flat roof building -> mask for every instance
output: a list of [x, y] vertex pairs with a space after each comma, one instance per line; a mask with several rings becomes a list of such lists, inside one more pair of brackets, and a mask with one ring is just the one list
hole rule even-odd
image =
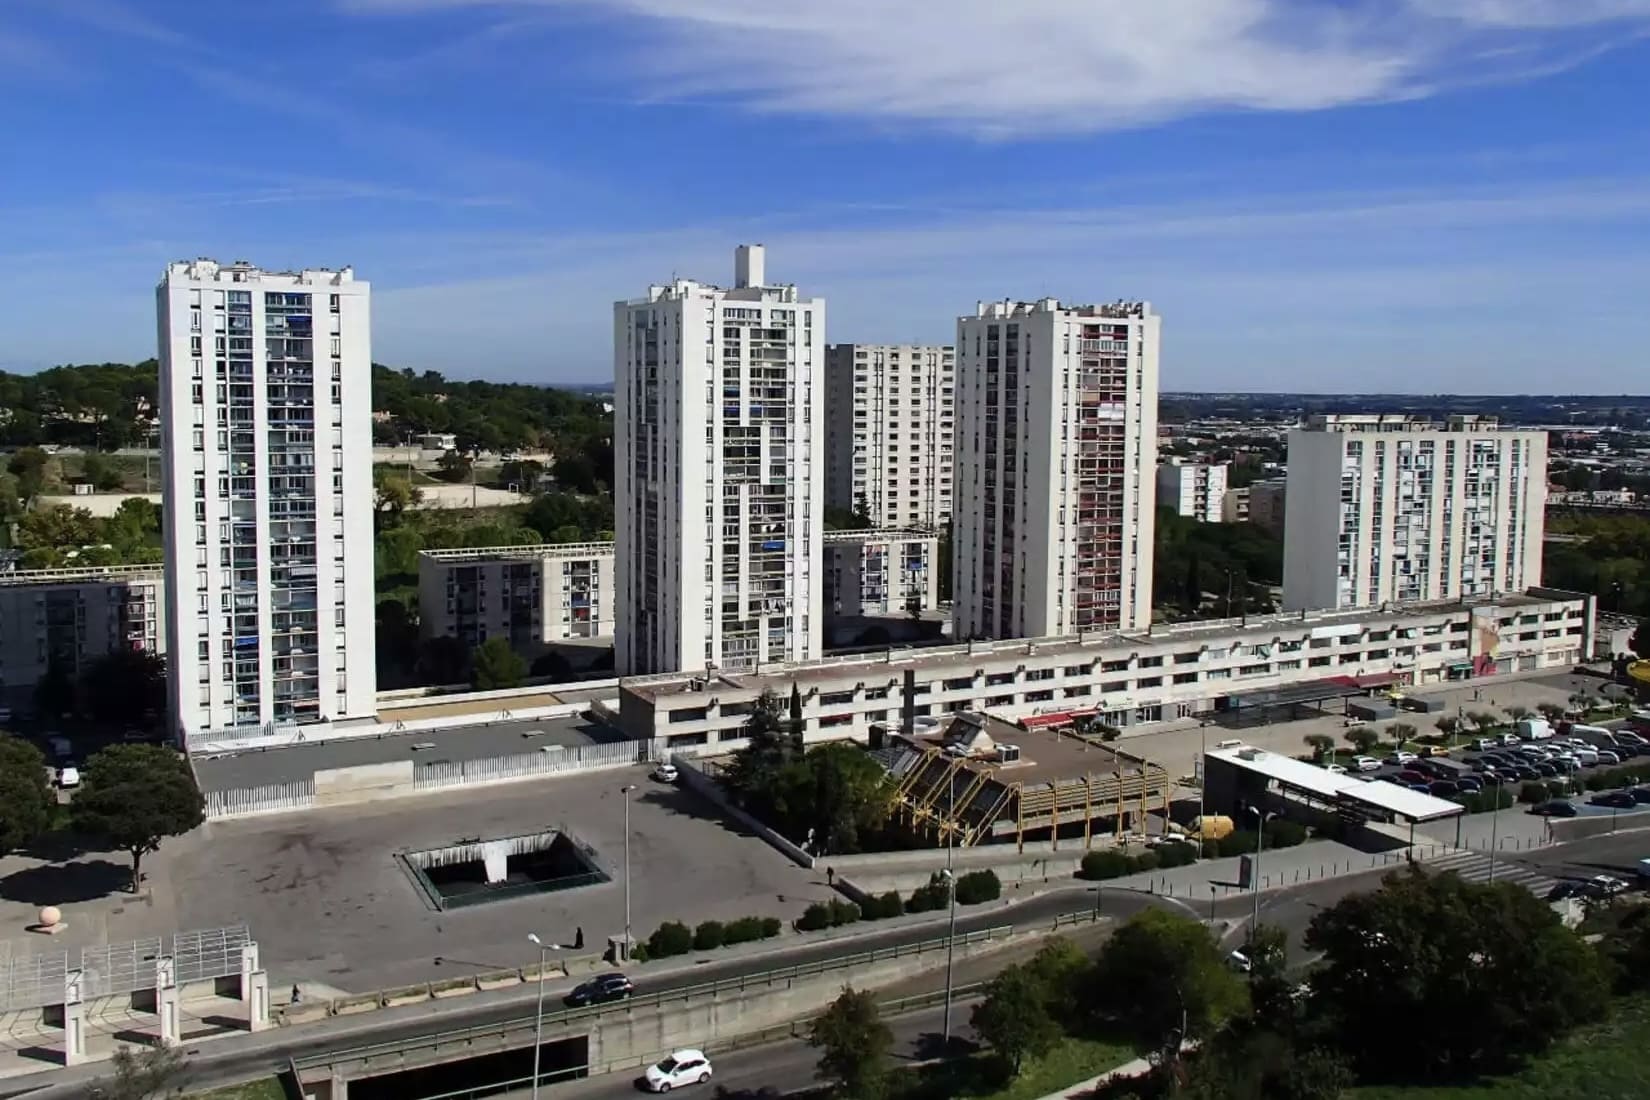
[[418, 558], [420, 631], [422, 637], [452, 636], [474, 649], [491, 637], [505, 637], [515, 651], [531, 658], [552, 642], [613, 636], [615, 619], [614, 584], [615, 550], [612, 542], [595, 542], [423, 551]]
[[78, 679], [98, 658], [121, 649], [142, 650], [158, 654], [165, 653], [165, 590], [163, 566], [152, 564], [0, 572], [0, 706], [28, 711], [36, 687], [54, 665], [71, 679]]

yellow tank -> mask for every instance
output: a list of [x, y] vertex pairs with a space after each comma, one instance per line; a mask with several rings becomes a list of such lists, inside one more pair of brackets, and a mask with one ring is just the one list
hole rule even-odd
[[1206, 815], [1192, 820], [1188, 832], [1205, 840], [1216, 840], [1223, 839], [1234, 831], [1235, 825], [1231, 817], [1223, 815]]

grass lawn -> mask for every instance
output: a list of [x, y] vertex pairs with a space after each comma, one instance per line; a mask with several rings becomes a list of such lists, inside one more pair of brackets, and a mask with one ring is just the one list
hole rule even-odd
[[1101, 1040], [1067, 1038], [1044, 1059], [1028, 1060], [1017, 1078], [1001, 1088], [994, 1076], [995, 1062], [990, 1054], [981, 1054], [954, 1062], [934, 1065], [895, 1078], [890, 1094], [893, 1100], [947, 1100], [954, 1097], [969, 1097], [978, 1100], [1032, 1100], [1122, 1065], [1136, 1057], [1131, 1047]]
[[194, 1100], [287, 1100], [287, 1094], [281, 1083], [275, 1078], [265, 1078], [254, 1082], [222, 1088], [203, 1093], [193, 1093], [187, 1094]]
[[1616, 1010], [1609, 1022], [1577, 1032], [1518, 1074], [1470, 1085], [1450, 1087], [1363, 1087], [1349, 1094], [1356, 1100], [1643, 1100], [1650, 1092], [1650, 995], [1616, 1002]]

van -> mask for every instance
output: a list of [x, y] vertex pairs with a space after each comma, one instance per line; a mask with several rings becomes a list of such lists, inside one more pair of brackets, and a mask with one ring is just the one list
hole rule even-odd
[[1513, 728], [1515, 733], [1523, 740], [1532, 741], [1538, 741], [1550, 739], [1555, 735], [1551, 724], [1544, 719], [1538, 718], [1523, 718], [1518, 721]]
[[1614, 735], [1611, 731], [1599, 726], [1580, 724], [1575, 724], [1570, 728], [1569, 733], [1572, 737], [1578, 737], [1595, 747], [1612, 748], [1616, 746], [1616, 740]]

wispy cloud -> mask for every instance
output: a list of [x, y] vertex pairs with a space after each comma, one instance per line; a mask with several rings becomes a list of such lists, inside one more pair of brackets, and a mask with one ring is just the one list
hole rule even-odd
[[342, 0], [347, 11], [389, 13], [478, 6], [605, 13], [626, 20], [626, 46], [641, 42], [626, 78], [663, 99], [720, 97], [760, 110], [938, 125], [993, 136], [1106, 130], [1214, 110], [1303, 111], [1429, 95], [1453, 86], [1536, 76], [1567, 67], [1650, 28], [1650, 0], [1175, 0], [1171, 6], [1130, 0], [839, 0], [813, 4], [734, 0]]

